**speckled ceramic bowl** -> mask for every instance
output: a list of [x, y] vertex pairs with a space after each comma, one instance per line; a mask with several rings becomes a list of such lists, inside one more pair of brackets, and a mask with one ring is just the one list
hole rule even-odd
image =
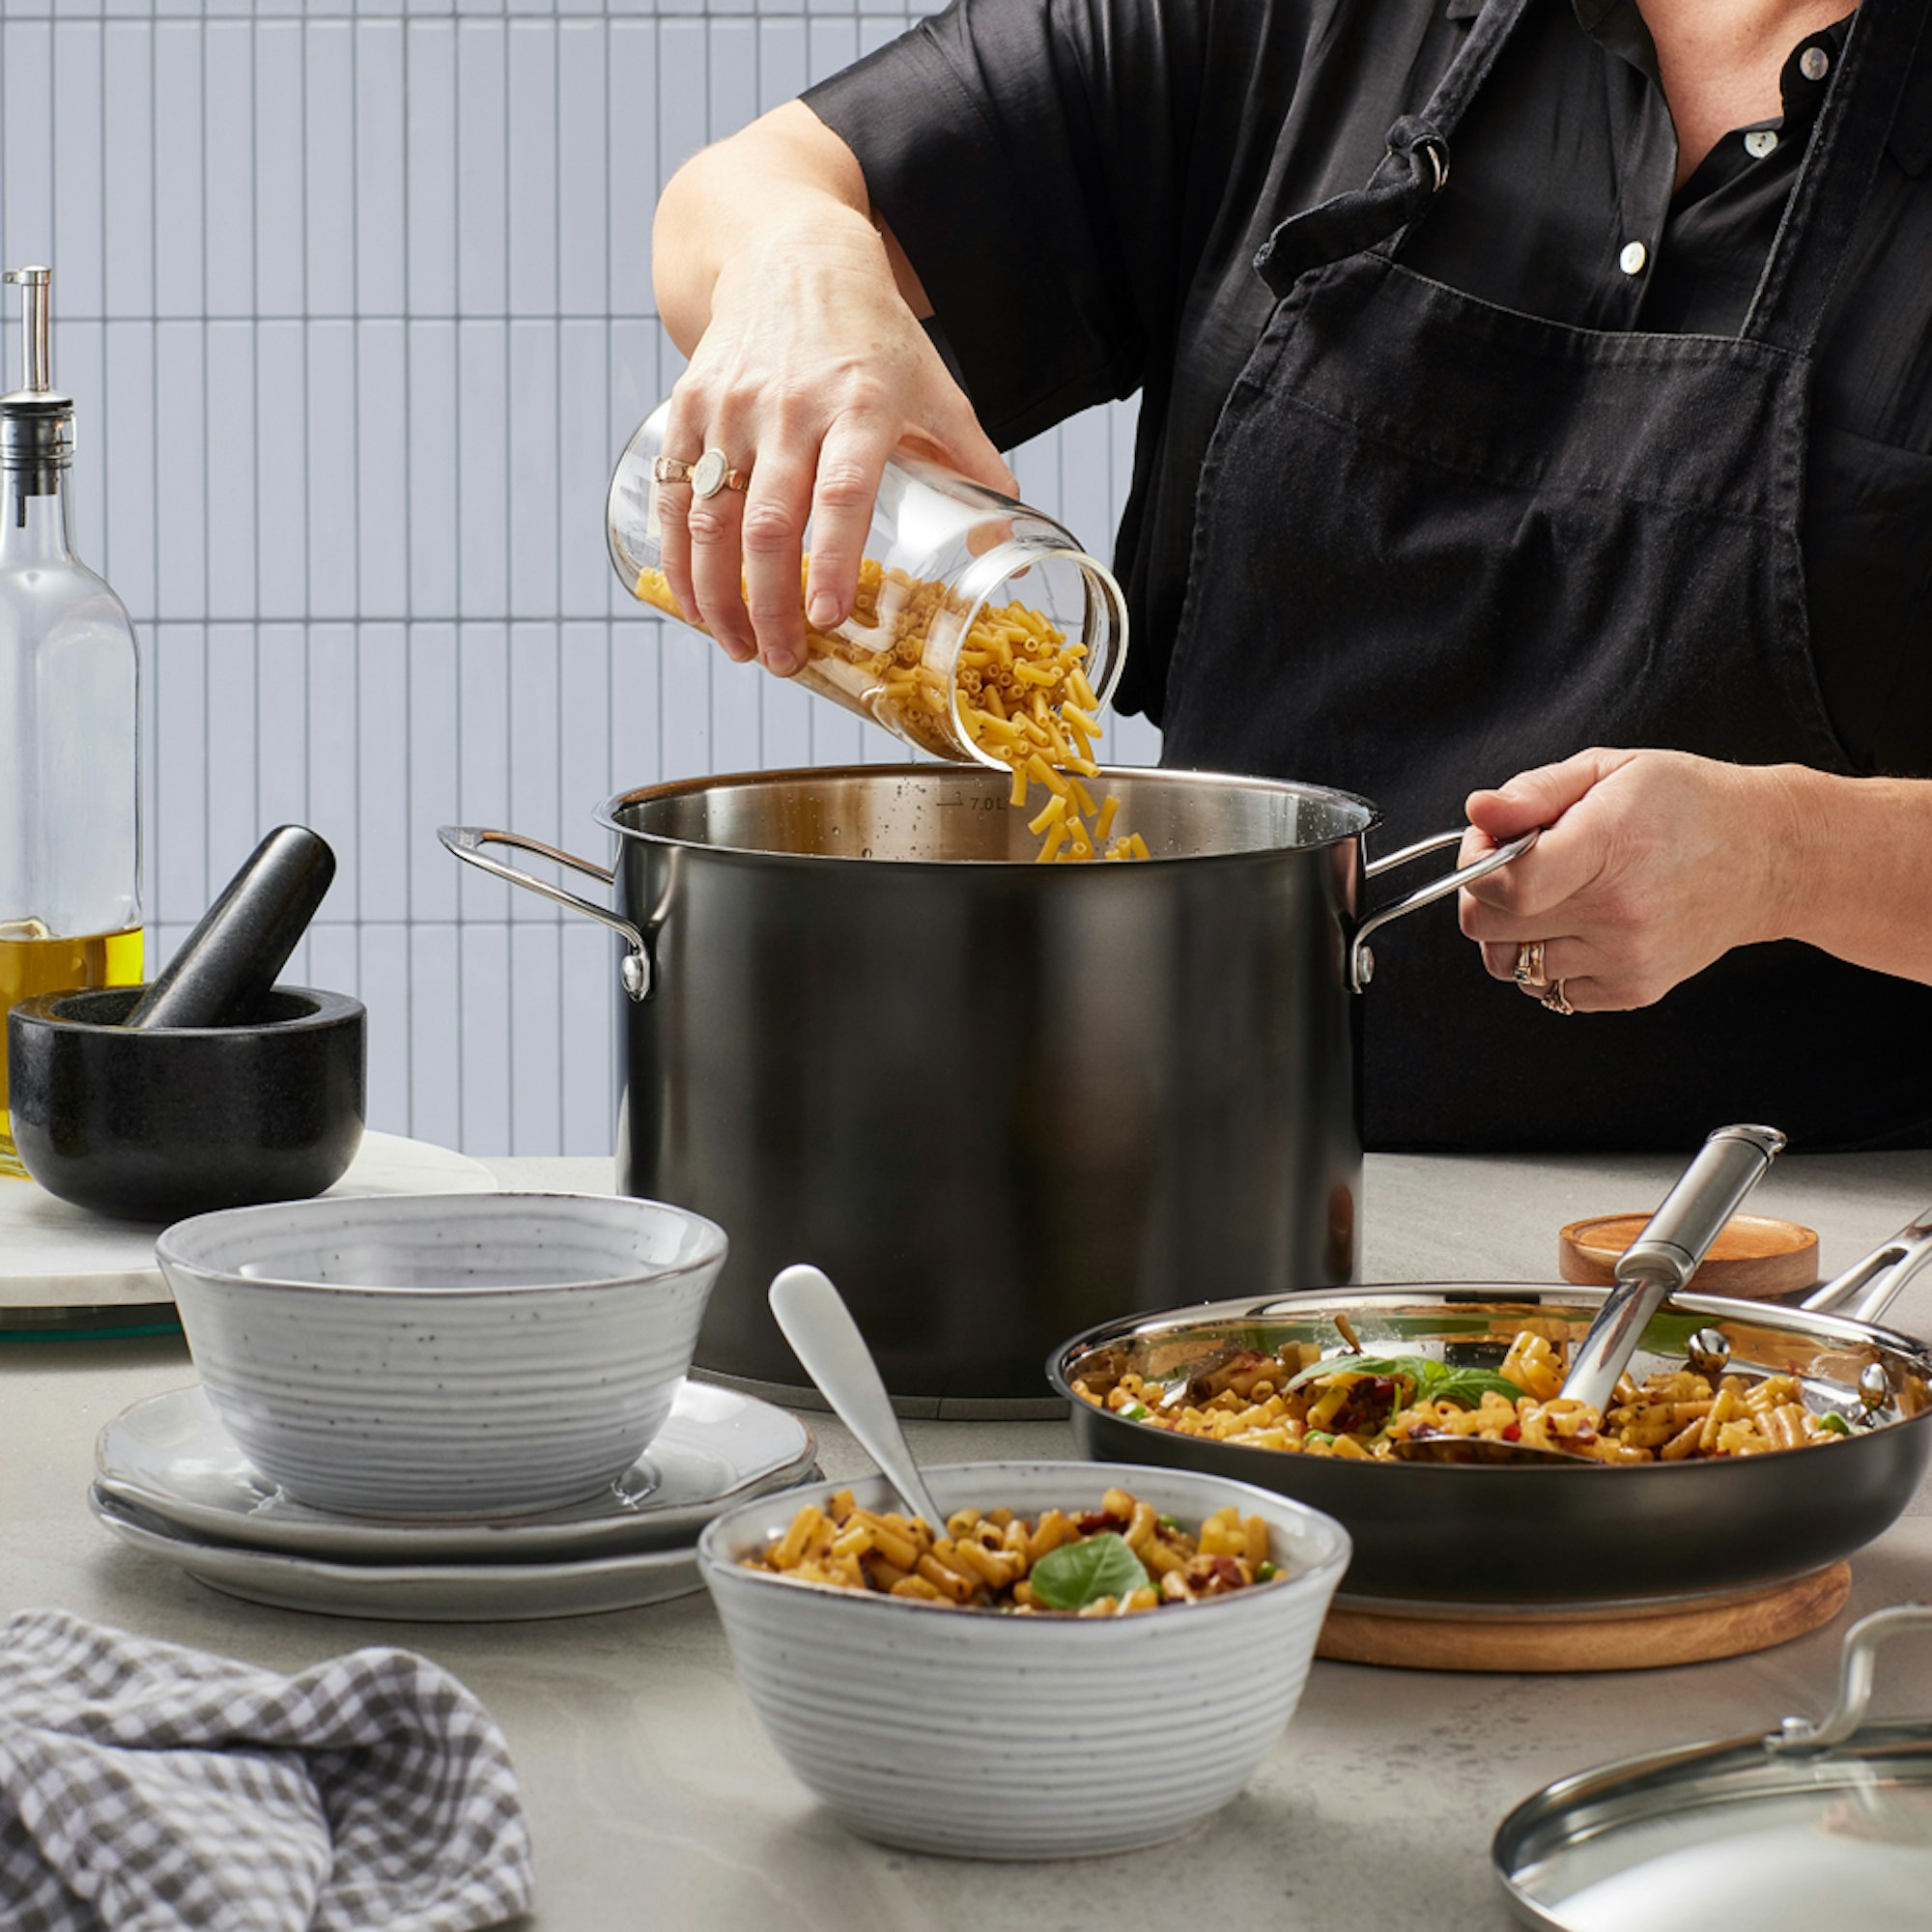
[[558, 1508], [595, 1493], [629, 1468], [665, 1420], [691, 1361], [705, 1302], [727, 1251], [719, 1227], [679, 1208], [619, 1196], [502, 1194], [322, 1200], [226, 1210], [180, 1222], [156, 1246], [212, 1406], [250, 1463], [293, 1496], [321, 1508], [393, 1519], [500, 1516]]
[[849, 1486], [867, 1507], [897, 1508], [883, 1478], [810, 1486], [752, 1502], [709, 1524], [698, 1543], [699, 1564], [721, 1613], [737, 1669], [764, 1728], [795, 1775], [856, 1833], [924, 1853], [1004, 1860], [1049, 1860], [1118, 1853], [1173, 1837], [1235, 1798], [1274, 1746], [1297, 1704], [1328, 1605], [1350, 1558], [1350, 1537], [1333, 1519], [1259, 1488], [1155, 1466], [1037, 1462], [943, 1465], [923, 1470], [939, 1507], [1010, 1508], [1021, 1514], [1094, 1508], [1116, 1484], [1191, 1527], [1228, 1503], [1265, 1519], [1285, 1579], [1218, 1600], [1112, 1619], [1009, 1616], [800, 1583], [740, 1566], [784, 1529], [800, 1506]]

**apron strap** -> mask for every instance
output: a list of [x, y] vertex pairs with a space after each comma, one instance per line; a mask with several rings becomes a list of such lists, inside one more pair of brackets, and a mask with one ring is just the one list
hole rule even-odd
[[1449, 180], [1450, 138], [1527, 5], [1529, 0], [1486, 0], [1466, 39], [1421, 113], [1399, 119], [1387, 136], [1387, 152], [1364, 189], [1349, 191], [1281, 222], [1256, 255], [1254, 265], [1277, 298], [1282, 298], [1304, 272], [1365, 251], [1392, 238], [1419, 215]]
[[1811, 352], [1856, 239], [1906, 90], [1923, 47], [1928, 12], [1927, 0], [1862, 0], [1853, 22], [1741, 333], [1775, 348], [1803, 355]]

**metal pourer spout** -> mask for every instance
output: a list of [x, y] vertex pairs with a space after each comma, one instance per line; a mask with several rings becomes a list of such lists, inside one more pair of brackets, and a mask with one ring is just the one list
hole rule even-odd
[[32, 266], [6, 270], [0, 280], [22, 288], [23, 361], [23, 392], [45, 393], [50, 390], [50, 269], [44, 266]]
[[26, 497], [58, 495], [62, 472], [71, 462], [75, 439], [72, 399], [51, 388], [51, 270], [42, 265], [6, 270], [0, 279], [21, 288], [23, 333], [23, 387], [0, 397], [0, 469], [8, 473], [7, 497], [15, 522], [24, 524]]

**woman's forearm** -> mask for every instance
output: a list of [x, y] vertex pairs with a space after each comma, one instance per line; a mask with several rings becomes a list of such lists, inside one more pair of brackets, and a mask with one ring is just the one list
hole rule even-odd
[[774, 243], [790, 246], [804, 237], [824, 246], [847, 248], [893, 275], [900, 295], [920, 317], [931, 313], [923, 292], [892, 237], [874, 224], [864, 176], [851, 151], [799, 101], [769, 112], [735, 135], [699, 153], [675, 175], [661, 198], [653, 233], [653, 277], [660, 313], [676, 345], [689, 356], [709, 324], [719, 276], [737, 266], [754, 271], [760, 251]]
[[1788, 804], [1792, 858], [1784, 871], [1789, 887], [1778, 927], [1783, 933], [1872, 970], [1932, 983], [1932, 781], [1840, 778], [1798, 766], [1777, 768]]

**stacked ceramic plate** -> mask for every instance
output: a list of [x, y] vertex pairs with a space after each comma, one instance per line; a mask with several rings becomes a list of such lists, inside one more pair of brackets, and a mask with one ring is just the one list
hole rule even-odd
[[213, 1590], [275, 1606], [334, 1615], [419, 1621], [504, 1621], [548, 1618], [640, 1606], [698, 1590], [696, 1537], [714, 1517], [749, 1499], [814, 1475], [812, 1434], [798, 1418], [747, 1395], [686, 1380], [645, 1453], [616, 1481], [589, 1500], [535, 1515], [403, 1521], [334, 1512], [298, 1501], [251, 1465], [196, 1384], [141, 1401], [106, 1426], [98, 1439], [91, 1508], [122, 1541], [169, 1560]]

